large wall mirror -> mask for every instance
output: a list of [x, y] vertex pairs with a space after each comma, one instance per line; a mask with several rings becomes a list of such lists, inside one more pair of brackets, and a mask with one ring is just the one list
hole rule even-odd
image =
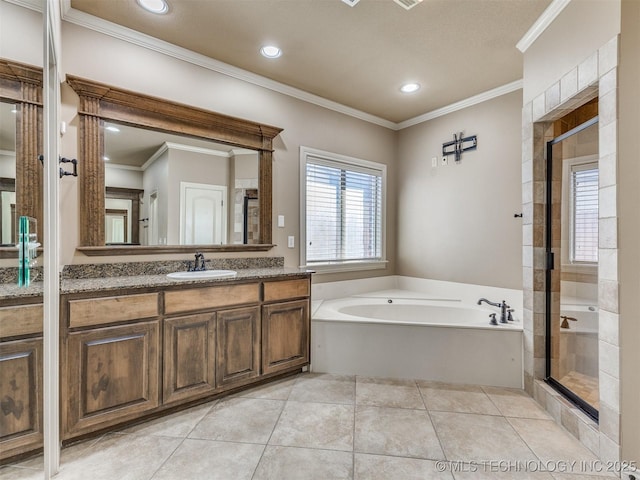
[[67, 82], [79, 96], [80, 138], [79, 162], [81, 251], [88, 255], [159, 253], [193, 251], [195, 245], [201, 251], [230, 251], [269, 250], [272, 237], [272, 140], [282, 129], [231, 117], [107, 86], [68, 75]]
[[42, 242], [42, 194], [43, 168], [38, 158], [42, 150], [42, 69], [0, 58], [0, 257], [17, 257], [15, 246], [17, 239], [16, 228], [18, 216], [27, 216], [35, 218], [38, 223], [38, 241]]

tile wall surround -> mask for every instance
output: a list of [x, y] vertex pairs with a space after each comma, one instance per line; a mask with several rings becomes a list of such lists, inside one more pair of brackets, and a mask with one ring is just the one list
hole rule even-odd
[[[547, 409], [557, 423], [562, 425], [604, 461], [619, 461], [620, 454], [619, 341], [617, 211], [617, 95], [618, 39], [617, 35], [523, 107], [522, 123], [523, 257], [523, 277], [525, 358], [524, 363], [525, 390]], [[581, 412], [545, 383], [545, 234], [546, 142], [553, 138], [552, 122], [597, 96], [599, 99], [599, 269], [598, 276], [600, 405], [599, 425]], [[552, 292], [560, 291], [552, 284]]]

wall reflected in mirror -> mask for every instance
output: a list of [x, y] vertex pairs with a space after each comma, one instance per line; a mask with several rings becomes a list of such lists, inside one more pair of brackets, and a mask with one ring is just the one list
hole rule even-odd
[[136, 245], [200, 245], [257, 244], [259, 237], [259, 213], [258, 190], [259, 152], [197, 138], [172, 134], [104, 121], [105, 203], [105, 243], [109, 245], [123, 244]]
[[16, 244], [16, 196], [15, 189], [16, 167], [16, 118], [17, 112], [15, 103], [0, 102], [0, 222], [0, 246], [10, 246]]

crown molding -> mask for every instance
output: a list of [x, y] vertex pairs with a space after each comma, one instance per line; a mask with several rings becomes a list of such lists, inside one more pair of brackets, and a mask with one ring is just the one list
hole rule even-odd
[[[261, 87], [380, 126], [396, 131], [437, 118], [517, 90], [522, 89], [523, 81], [518, 80], [404, 121], [397, 123], [361, 111], [250, 72], [133, 30], [71, 8], [71, 0], [61, 0], [62, 20], [139, 46]], [[518, 48], [524, 52], [566, 6], [572, 0], [554, 0], [518, 44]], [[42, 12], [42, 0], [3, 0], [11, 3]]]
[[516, 45], [516, 47], [524, 54], [528, 49], [549, 26], [569, 3], [572, 0], [553, 0], [552, 2], [530, 28]]
[[15, 4], [15, 5], [30, 9], [42, 13], [44, 9], [43, 0], [3, 0], [8, 3]]
[[452, 113], [495, 98], [522, 89], [523, 87], [523, 80], [521, 79], [484, 92], [446, 106], [404, 121], [397, 124], [396, 130], [400, 130], [421, 123]]

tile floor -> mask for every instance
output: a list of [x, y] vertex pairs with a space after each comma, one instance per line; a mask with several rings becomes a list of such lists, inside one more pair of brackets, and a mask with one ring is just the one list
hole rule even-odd
[[[600, 480], [614, 476], [604, 476], [595, 456], [552, 420], [533, 400], [520, 390], [418, 381], [339, 376], [323, 374], [302, 374], [283, 380], [66, 448], [62, 452], [60, 480], [252, 480], [330, 480], [334, 479], [445, 480], [489, 479], [560, 480]], [[0, 469], [0, 479], [42, 479], [42, 461], [40, 457]]]

